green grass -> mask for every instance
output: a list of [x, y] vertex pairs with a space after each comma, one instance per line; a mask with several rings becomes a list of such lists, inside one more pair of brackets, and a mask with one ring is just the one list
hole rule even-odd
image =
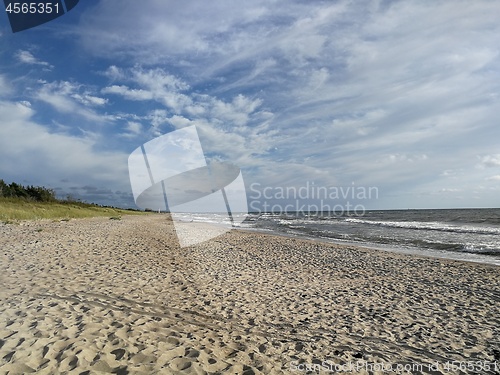
[[31, 201], [19, 198], [0, 198], [0, 221], [8, 224], [13, 223], [17, 220], [57, 219], [62, 220], [68, 220], [72, 218], [83, 218], [103, 216], [107, 216], [115, 220], [119, 218], [123, 215], [130, 215], [145, 214], [144, 212], [138, 211], [126, 210], [108, 207], [102, 207], [95, 205], [79, 202], [67, 202], [63, 201], [49, 202], [39, 202]]

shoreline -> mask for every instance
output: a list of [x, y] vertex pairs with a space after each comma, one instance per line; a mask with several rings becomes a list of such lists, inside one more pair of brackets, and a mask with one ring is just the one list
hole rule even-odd
[[[270, 374], [304, 373], [307, 366], [359, 364], [355, 372], [346, 367], [342, 373], [376, 373], [365, 366], [377, 364], [396, 365], [412, 364], [424, 366], [418, 373], [429, 373], [434, 364], [441, 366], [457, 361], [463, 363], [500, 364], [500, 344], [498, 340], [500, 321], [500, 269], [496, 266], [398, 254], [376, 250], [236, 230], [194, 246], [179, 249], [171, 222], [166, 217], [153, 215], [112, 220], [104, 218], [39, 223], [31, 222], [16, 226], [0, 226], [0, 282], [4, 286], [0, 291], [0, 372], [49, 374], [68, 371], [143, 374], [191, 373]], [[434, 373], [459, 373], [441, 368]]]
[[251, 233], [259, 233], [264, 235], [284, 237], [285, 238], [294, 238], [306, 241], [310, 241], [336, 245], [343, 246], [352, 246], [360, 248], [378, 251], [389, 252], [395, 254], [406, 254], [404, 255], [426, 258], [431, 258], [478, 264], [482, 264], [494, 266], [500, 266], [500, 258], [496, 258], [492, 256], [487, 256], [479, 254], [442, 250], [441, 251], [435, 250], [415, 248], [404, 248], [393, 245], [385, 245], [373, 243], [348, 241], [343, 241], [331, 238], [317, 238], [297, 235], [263, 230], [259, 229], [245, 228], [239, 228], [237, 227], [233, 230]]

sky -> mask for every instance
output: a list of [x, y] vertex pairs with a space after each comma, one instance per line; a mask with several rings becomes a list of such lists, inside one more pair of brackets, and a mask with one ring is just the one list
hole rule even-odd
[[[11, 31], [6, 13], [0, 14], [0, 179], [26, 184], [42, 185], [55, 189], [58, 195], [122, 207], [135, 207], [127, 165], [129, 155], [142, 144], [174, 130], [196, 125], [206, 159], [230, 162], [241, 169], [250, 204], [280, 202], [279, 189], [313, 186], [330, 189], [376, 189], [377, 194], [352, 200], [369, 209], [500, 207], [500, 6], [498, 1], [305, 1], [281, 0], [252, 1], [82, 0], [72, 11], [50, 22], [15, 34]], [[266, 189], [269, 199], [258, 194]], [[330, 202], [346, 203], [345, 197]]]

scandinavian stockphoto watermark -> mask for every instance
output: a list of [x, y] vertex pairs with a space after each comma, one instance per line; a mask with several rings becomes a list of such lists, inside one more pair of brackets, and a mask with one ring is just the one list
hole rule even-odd
[[313, 181], [307, 181], [299, 186], [263, 186], [259, 183], [254, 183], [250, 185], [249, 193], [249, 208], [251, 212], [260, 213], [271, 213], [277, 215], [314, 215], [326, 213], [333, 215], [350, 215], [361, 216], [365, 214], [366, 208], [364, 203], [369, 200], [376, 200], [379, 196], [379, 191], [377, 187], [371, 186], [360, 186], [352, 182], [350, 186], [319, 186]]
[[136, 205], [141, 208], [170, 212], [181, 248], [209, 240], [226, 232], [243, 221], [248, 211], [245, 187], [240, 168], [228, 163], [217, 162], [207, 163], [198, 134], [196, 126], [189, 126], [166, 134], [149, 141], [132, 152], [128, 159], [129, 175], [133, 194]]

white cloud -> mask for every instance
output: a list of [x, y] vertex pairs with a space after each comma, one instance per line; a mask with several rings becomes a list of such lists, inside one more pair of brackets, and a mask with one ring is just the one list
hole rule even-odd
[[11, 94], [13, 90], [10, 84], [9, 84], [8, 80], [5, 76], [5, 75], [0, 74], [0, 97], [5, 97]]
[[111, 120], [111, 118], [97, 113], [92, 109], [86, 107], [91, 106], [101, 106], [107, 103], [107, 99], [91, 95], [88, 93], [81, 94], [78, 92], [80, 89], [80, 85], [66, 81], [44, 83], [40, 89], [35, 94], [36, 99], [40, 100], [49, 104], [59, 111], [63, 113], [81, 116], [86, 119], [94, 122], [101, 123]]
[[[252, 99], [240, 94], [235, 96], [229, 101], [224, 101], [210, 95], [194, 93], [184, 94], [179, 91], [189, 90], [189, 85], [176, 77], [166, 73], [160, 69], [153, 69], [147, 70], [135, 67], [129, 70], [129, 75], [114, 74], [114, 77], [123, 77], [119, 80], [132, 81], [137, 87], [133, 88], [123, 85], [114, 85], [103, 88], [100, 93], [119, 95], [128, 100], [141, 101], [154, 101], [162, 104], [176, 116], [169, 118], [169, 122], [176, 127], [181, 123], [177, 120], [187, 115], [191, 120], [202, 119], [219, 126], [225, 127], [242, 126], [247, 125], [251, 117], [262, 104], [262, 100], [258, 98]], [[166, 122], [168, 117], [166, 110], [156, 110], [156, 112], [149, 115], [154, 127]], [[120, 68], [114, 67], [112, 72], [124, 72]]]
[[148, 100], [152, 100], [154, 97], [152, 92], [146, 90], [140, 89], [131, 89], [128, 87], [123, 85], [117, 86], [119, 85], [111, 85], [113, 86], [106, 87], [101, 90], [101, 93], [106, 94], [115, 94], [120, 95], [129, 100], [135, 100], [139, 101]]
[[100, 93], [107, 94], [113, 94], [120, 95], [129, 100], [143, 101], [148, 100], [154, 100], [179, 113], [186, 106], [191, 104], [191, 99], [180, 91], [186, 90], [190, 87], [183, 81], [174, 76], [169, 74], [158, 68], [152, 69], [144, 69], [137, 67], [125, 71], [113, 66], [104, 73], [110, 75], [117, 80], [119, 79], [132, 82], [140, 88], [131, 88], [125, 85], [114, 85], [103, 88]]
[[453, 193], [462, 191], [461, 189], [451, 188], [443, 188], [438, 192], [445, 193]]
[[14, 103], [3, 101], [0, 105], [0, 115], [2, 122], [0, 129], [0, 158], [2, 162], [0, 169], [2, 176], [8, 176], [18, 182], [28, 180], [38, 184], [48, 184], [52, 187], [61, 186], [61, 178], [74, 185], [80, 185], [92, 184], [117, 188], [128, 189], [128, 177], [126, 169], [126, 162], [128, 155], [120, 152], [107, 152], [94, 150], [95, 140], [90, 137], [77, 137], [64, 134], [53, 133], [43, 126], [35, 122], [33, 118], [36, 113], [33, 109], [19, 103]]
[[126, 76], [122, 69], [121, 69], [115, 65], [112, 65], [108, 67], [108, 68], [104, 73], [103, 71], [103, 75], [109, 78], [113, 81], [126, 78]]
[[[265, 1], [256, 1], [249, 4], [237, 4], [226, 0], [208, 3], [202, 3], [191, 1], [185, 1], [181, 3], [171, 4], [156, 0], [149, 2], [147, 5], [128, 0], [121, 2], [121, 7], [105, 2], [101, 2], [83, 15], [81, 34], [85, 45], [94, 51], [98, 51], [105, 47], [110, 54], [122, 54], [125, 50], [129, 56], [145, 60], [158, 62], [165, 58], [185, 53], [221, 53], [224, 49], [220, 42], [234, 33], [234, 27], [249, 24], [270, 16]], [[222, 40], [213, 40], [217, 35], [221, 36]], [[127, 50], [122, 49], [124, 43], [128, 45]], [[149, 53], [151, 49], [156, 50], [154, 54]], [[234, 38], [238, 36], [236, 32]]]
[[213, 117], [220, 121], [238, 126], [246, 125], [249, 120], [249, 116], [262, 104], [262, 100], [258, 99], [253, 100], [240, 94], [233, 98], [232, 102], [226, 102], [212, 98], [208, 98], [208, 105], [212, 106], [211, 112]]
[[417, 155], [401, 154], [392, 154], [387, 156], [387, 159], [389, 163], [412, 163], [420, 161], [426, 161], [428, 158], [426, 154]]
[[480, 161], [479, 166], [485, 168], [500, 167], [500, 154], [491, 154], [493, 155], [488, 155], [480, 157], [479, 156]]
[[31, 52], [24, 50], [20, 50], [16, 52], [16, 57], [21, 63], [33, 65], [40, 65], [45, 67], [49, 69], [53, 69], [55, 67], [47, 62], [37, 59]]
[[160, 126], [168, 121], [168, 112], [165, 110], [161, 109], [157, 109], [152, 111], [147, 115], [147, 119], [151, 120], [151, 125], [156, 128], [160, 127]]
[[174, 76], [167, 73], [161, 69], [158, 68], [154, 69], [149, 69], [145, 70], [140, 68], [135, 68], [130, 71], [133, 75], [132, 80], [138, 84], [144, 87], [148, 88], [152, 91], [161, 93], [168, 90], [179, 91], [188, 89], [190, 87], [186, 83]]
[[101, 106], [105, 105], [108, 101], [108, 99], [95, 96], [86, 93], [82, 95], [76, 93], [72, 95], [72, 97], [81, 103], [87, 106]]
[[142, 129], [142, 125], [141, 124], [137, 122], [129, 121], [127, 125], [127, 130], [131, 133], [135, 134], [139, 134], [140, 133]]
[[175, 115], [168, 119], [168, 122], [178, 129], [188, 126], [192, 124], [192, 121], [182, 116]]

